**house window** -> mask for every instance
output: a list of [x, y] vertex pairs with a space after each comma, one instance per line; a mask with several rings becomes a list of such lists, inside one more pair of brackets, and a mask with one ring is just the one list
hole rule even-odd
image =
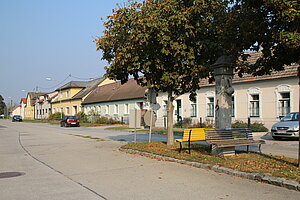
[[254, 94], [250, 95], [250, 117], [260, 117], [260, 101], [259, 94]]
[[60, 110], [61, 113], [63, 113], [63, 107], [61, 107]]
[[235, 117], [235, 99], [233, 95], [232, 98], [232, 117]]
[[66, 114], [69, 114], [69, 107], [66, 107]]
[[115, 110], [114, 114], [118, 114], [119, 112], [119, 105], [115, 104]]
[[130, 105], [126, 104], [124, 106], [124, 112], [125, 114], [129, 114], [129, 106]]
[[105, 114], [109, 114], [109, 105], [106, 105], [106, 107]]
[[66, 93], [66, 97], [69, 97], [69, 90], [67, 90]]
[[197, 117], [197, 106], [196, 101], [195, 101], [191, 103], [191, 117]]
[[278, 105], [279, 103], [279, 118], [281, 118], [285, 116], [290, 113], [290, 92], [283, 92], [285, 93], [280, 93], [279, 96]]
[[214, 97], [208, 97], [207, 100], [207, 117], [214, 117]]
[[167, 108], [168, 110], [167, 106], [168, 108], [168, 103], [165, 99], [163, 107], [163, 116], [166, 117], [167, 115]]

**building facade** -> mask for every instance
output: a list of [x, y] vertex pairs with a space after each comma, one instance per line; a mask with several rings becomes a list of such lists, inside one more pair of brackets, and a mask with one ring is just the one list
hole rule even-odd
[[25, 98], [21, 98], [20, 103], [20, 114], [22, 118], [23, 120], [25, 116], [25, 111], [26, 103], [27, 99]]
[[26, 99], [26, 103], [24, 111], [24, 119], [28, 119], [31, 120], [35, 119], [35, 104], [38, 99], [38, 97], [44, 95], [45, 93], [32, 92], [28, 92]]
[[52, 109], [51, 102], [53, 100], [57, 97], [58, 93], [59, 92], [56, 91], [42, 95], [40, 95], [35, 103], [34, 107], [35, 113], [35, 119], [41, 120], [46, 119], [48, 119], [51, 113], [52, 113]]
[[[264, 123], [269, 130], [272, 125], [280, 120], [284, 116], [290, 112], [298, 111], [299, 105], [299, 92], [298, 85], [299, 79], [297, 75], [297, 65], [292, 66], [287, 66], [284, 71], [274, 72], [270, 75], [258, 77], [254, 77], [250, 75], [244, 75], [243, 79], [234, 75], [233, 82], [233, 87], [235, 91], [232, 98], [232, 122], [239, 121], [247, 122], [249, 117], [252, 122]], [[203, 123], [210, 124], [214, 124], [215, 116], [216, 99], [215, 98], [215, 87], [213, 84], [209, 84], [207, 80], [201, 80], [201, 89], [197, 91], [197, 96], [195, 102], [190, 101], [188, 93], [181, 96], [174, 100], [174, 123], [179, 120], [186, 118], [191, 118], [193, 124]], [[160, 93], [157, 99], [162, 108], [157, 113], [158, 119], [156, 123], [156, 127], [163, 127], [166, 116], [167, 98], [167, 94]]]
[[94, 80], [88, 81], [72, 81], [57, 89], [58, 94], [56, 99], [52, 102], [52, 113], [58, 112], [62, 112], [66, 115], [75, 115], [79, 112], [83, 111], [82, 105], [81, 104], [84, 100], [91, 92], [92, 91], [99, 86], [107, 84], [114, 82], [114, 81], [108, 79], [103, 77], [104, 78], [99, 78]]
[[117, 82], [102, 86], [98, 87], [86, 98], [82, 104], [84, 107], [85, 114], [92, 117], [94, 116], [98, 117], [103, 116], [117, 120], [127, 124], [129, 123], [129, 118], [130, 112], [134, 111], [135, 109], [140, 111], [144, 109], [145, 105], [145, 96], [146, 88], [138, 85], [134, 79], [130, 79], [128, 82], [122, 85], [120, 82]]

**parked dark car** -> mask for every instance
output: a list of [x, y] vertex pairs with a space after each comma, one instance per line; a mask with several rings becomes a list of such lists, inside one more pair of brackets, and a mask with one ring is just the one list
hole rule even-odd
[[22, 120], [22, 117], [19, 115], [14, 115], [12, 118], [12, 122], [18, 121], [19, 122], [23, 121]]
[[271, 134], [274, 139], [289, 138], [298, 138], [299, 136], [299, 112], [294, 112], [290, 113], [281, 119], [281, 121], [273, 125], [271, 129]]
[[78, 127], [80, 126], [80, 122], [77, 116], [66, 116], [63, 118], [63, 121], [62, 119], [60, 124], [61, 126], [62, 127], [77, 126]]

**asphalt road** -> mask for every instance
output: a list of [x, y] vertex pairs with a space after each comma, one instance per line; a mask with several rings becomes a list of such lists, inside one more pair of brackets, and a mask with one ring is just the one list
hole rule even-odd
[[[205, 200], [228, 199], [234, 200], [247, 199], [251, 200], [260, 199], [268, 200], [299, 199], [300, 193], [292, 190], [218, 173], [209, 170], [201, 169], [170, 162], [166, 162], [121, 152], [117, 149], [126, 142], [109, 140], [122, 137], [129, 133], [118, 131], [108, 131], [101, 128], [62, 128], [47, 124], [13, 123], [7, 120], [0, 120], [0, 196], [1, 200], [81, 200], [100, 199], [118, 200], [171, 199], [201, 199]], [[21, 176], [6, 178], [1, 177], [4, 172], [23, 172]], [[105, 139], [104, 141], [80, 137], [77, 135], [88, 135]]]

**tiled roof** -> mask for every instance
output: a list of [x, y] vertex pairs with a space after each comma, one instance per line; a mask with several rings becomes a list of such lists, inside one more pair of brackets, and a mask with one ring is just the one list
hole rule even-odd
[[54, 95], [50, 98], [47, 99], [47, 101], [50, 101], [59, 95], [57, 94]]
[[39, 96], [44, 95], [47, 93], [39, 92], [41, 93], [32, 92], [28, 92], [29, 97], [30, 95], [30, 101], [31, 99], [30, 104], [30, 105], [34, 105], [33, 104], [37, 102], [35, 101], [38, 97]]
[[84, 97], [90, 92], [96, 88], [99, 84], [105, 80], [105, 77], [103, 77], [101, 78], [95, 79], [91, 81], [87, 82], [87, 84], [85, 88], [78, 93], [73, 97], [71, 98], [74, 99], [80, 99]]
[[27, 103], [27, 99], [25, 98], [21, 98], [20, 105], [23, 101], [23, 104], [26, 104]]
[[145, 92], [147, 88], [139, 86], [134, 79], [129, 79], [126, 83], [122, 85], [120, 82], [117, 82], [101, 86], [97, 88], [86, 98], [82, 104], [87, 104], [105, 102], [112, 101], [125, 100], [143, 98], [145, 94]]
[[88, 81], [71, 81], [67, 83], [61, 87], [56, 90], [57, 91], [70, 88], [84, 88], [88, 85]]
[[[233, 83], [238, 83], [254, 81], [265, 80], [275, 79], [282, 78], [293, 77], [297, 77], [298, 75], [298, 69], [299, 65], [297, 64], [292, 64], [294, 65], [286, 66], [285, 65], [284, 70], [280, 71], [274, 71], [269, 75], [258, 76], [254, 76], [250, 74], [246, 74], [246, 73], [241, 77], [239, 77], [237, 73], [235, 73], [233, 79]], [[261, 53], [259, 52], [251, 52], [250, 55], [249, 59], [248, 57], [248, 61], [250, 64], [254, 64], [256, 60], [260, 57]], [[200, 84], [200, 86], [210, 86], [215, 84], [213, 83], [209, 83], [208, 79], [201, 79]]]

